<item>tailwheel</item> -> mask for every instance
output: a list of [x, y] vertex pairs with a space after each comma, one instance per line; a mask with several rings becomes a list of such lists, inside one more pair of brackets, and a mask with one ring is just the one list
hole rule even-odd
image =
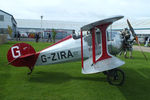
[[30, 72], [27, 73], [27, 75], [31, 75], [33, 71], [34, 67], [33, 65], [33, 67], [29, 67], [30, 71]]
[[124, 72], [120, 69], [116, 68], [116, 69], [109, 70], [107, 73], [107, 79], [108, 83], [112, 85], [121, 86], [124, 82], [124, 76], [125, 78]]

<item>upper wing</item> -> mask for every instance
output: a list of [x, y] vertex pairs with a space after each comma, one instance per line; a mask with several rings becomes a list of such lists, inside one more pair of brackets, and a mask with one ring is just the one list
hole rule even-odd
[[123, 18], [125, 16], [117, 16], [113, 17], [101, 20], [95, 22], [85, 25], [82, 27], [81, 28], [82, 31], [87, 31], [95, 27], [106, 24], [110, 23], [111, 24], [116, 21]]

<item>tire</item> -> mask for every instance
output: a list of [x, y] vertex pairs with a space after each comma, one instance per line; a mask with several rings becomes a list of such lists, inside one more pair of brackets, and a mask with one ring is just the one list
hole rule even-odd
[[107, 75], [107, 79], [108, 83], [112, 85], [119, 86], [123, 85], [125, 77], [124, 72], [120, 69], [116, 68], [116, 69], [109, 70]]

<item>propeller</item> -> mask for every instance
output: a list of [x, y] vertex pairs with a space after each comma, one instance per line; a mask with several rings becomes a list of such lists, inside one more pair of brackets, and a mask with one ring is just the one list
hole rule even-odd
[[143, 54], [147, 62], [147, 60], [148, 60], [141, 47], [141, 45], [135, 32], [128, 19], [127, 18], [127, 22], [130, 30], [137, 43], [138, 44], [142, 54]]

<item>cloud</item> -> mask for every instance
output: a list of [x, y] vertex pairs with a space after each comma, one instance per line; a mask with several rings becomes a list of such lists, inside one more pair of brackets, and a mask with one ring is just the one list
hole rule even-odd
[[116, 15], [123, 15], [129, 17], [149, 17], [150, 15], [150, 13], [148, 13], [150, 8], [149, 4], [150, 2], [149, 0], [104, 0], [59, 0], [2, 0], [0, 4], [2, 10], [3, 10], [12, 14], [16, 18], [21, 19], [19, 18], [26, 19], [40, 19], [40, 16], [43, 15], [44, 17], [44, 19], [51, 20], [60, 20], [87, 21], [91, 21], [99, 19], [104, 17]]

